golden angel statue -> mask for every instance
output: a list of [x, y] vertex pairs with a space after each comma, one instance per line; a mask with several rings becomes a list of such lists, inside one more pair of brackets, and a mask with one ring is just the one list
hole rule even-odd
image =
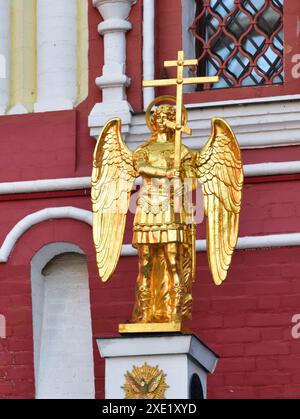
[[[212, 119], [212, 133], [206, 145], [199, 151], [192, 150], [181, 143], [176, 143], [179, 131], [184, 132], [187, 116], [184, 106], [178, 113], [178, 108], [168, 104], [158, 105], [151, 116], [151, 107], [162, 98], [158, 98], [150, 106], [147, 112], [147, 123], [152, 133], [148, 141], [134, 152], [129, 151], [122, 138], [120, 119], [113, 119], [107, 123], [100, 136], [94, 152], [92, 184], [93, 222], [93, 234], [100, 277], [105, 282], [109, 280], [113, 274], [120, 256], [132, 188], [136, 178], [141, 177], [143, 182], [139, 192], [133, 228], [133, 246], [138, 250], [139, 270], [136, 286], [136, 298], [131, 322], [140, 324], [159, 323], [178, 323], [191, 318], [192, 308], [192, 286], [195, 279], [196, 226], [193, 218], [194, 208], [190, 201], [186, 202], [186, 192], [196, 187], [197, 181], [201, 184], [204, 197], [204, 208], [207, 219], [207, 249], [210, 269], [215, 283], [220, 286], [226, 277], [237, 241], [243, 182], [243, 172], [240, 149], [232, 129], [223, 119], [217, 118]], [[181, 121], [178, 127], [178, 115]], [[184, 182], [185, 178], [193, 181]]]

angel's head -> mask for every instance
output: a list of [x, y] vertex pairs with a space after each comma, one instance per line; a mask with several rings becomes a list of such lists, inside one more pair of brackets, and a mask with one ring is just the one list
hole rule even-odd
[[156, 133], [167, 133], [171, 131], [169, 127], [168, 127], [166, 123], [167, 121], [174, 122], [176, 121], [176, 110], [172, 105], [166, 104], [165, 105], [161, 105], [157, 107], [152, 116], [151, 122], [152, 126], [156, 128], [156, 130], [155, 128]]

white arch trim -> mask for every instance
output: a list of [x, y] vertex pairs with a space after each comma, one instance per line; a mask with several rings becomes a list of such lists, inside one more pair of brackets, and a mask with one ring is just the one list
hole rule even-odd
[[17, 223], [7, 236], [0, 250], [0, 263], [6, 263], [14, 247], [21, 236], [31, 228], [36, 225], [45, 221], [52, 219], [64, 219], [64, 218], [77, 220], [88, 224], [92, 226], [92, 212], [78, 208], [72, 207], [57, 207], [55, 208], [47, 208], [31, 214], [27, 216]]
[[[67, 218], [77, 220], [83, 222], [92, 226], [92, 212], [90, 211], [72, 207], [60, 207], [58, 208], [48, 208], [29, 215], [16, 224], [16, 225], [8, 234], [0, 250], [0, 263], [5, 263], [7, 262], [12, 251], [17, 242], [23, 234], [35, 225], [50, 219], [62, 219]], [[286, 234], [279, 234], [260, 236], [250, 236], [238, 238], [237, 250], [284, 247], [291, 247], [300, 246], [300, 233], [288, 233]], [[122, 248], [121, 256], [127, 257], [136, 256], [137, 254], [136, 250], [129, 244], [125, 244]], [[197, 252], [202, 252], [206, 251], [206, 240], [197, 240]]]

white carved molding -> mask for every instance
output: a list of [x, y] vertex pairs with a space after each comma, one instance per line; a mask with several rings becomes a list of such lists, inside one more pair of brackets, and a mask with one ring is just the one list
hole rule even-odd
[[73, 109], [77, 96], [77, 0], [69, 0], [65, 1], [59, 0], [37, 0], [37, 102], [34, 107], [35, 112], [53, 111], [58, 110]]
[[6, 263], [15, 245], [20, 238], [32, 227], [45, 221], [52, 219], [72, 219], [86, 223], [92, 226], [92, 212], [78, 208], [72, 207], [59, 207], [57, 208], [47, 208], [31, 214], [25, 217], [16, 224], [6, 237], [2, 246], [0, 250], [0, 263]]
[[[72, 178], [52, 179], [16, 182], [0, 183], [0, 195], [26, 194], [32, 193], [45, 192], [66, 191], [88, 189], [91, 187], [91, 177], [82, 177], [80, 178]], [[279, 162], [263, 163], [244, 165], [245, 177], [273, 176], [280, 175], [300, 174], [300, 161], [292, 161], [290, 162]], [[140, 179], [137, 179], [137, 184], [140, 184]]]
[[[218, 103], [190, 105], [188, 107], [189, 118], [188, 125], [193, 129], [193, 133], [191, 137], [184, 136], [183, 142], [191, 148], [196, 149], [204, 146], [208, 139], [211, 131], [211, 119], [216, 116], [226, 119], [230, 124], [235, 132], [242, 149], [247, 149], [299, 145], [300, 143], [300, 101], [299, 97], [283, 97], [279, 100], [274, 101], [272, 100], [258, 101], [238, 104], [239, 102], [218, 105]], [[145, 122], [144, 114], [137, 114], [133, 116], [130, 131], [126, 138], [127, 143], [130, 149], [134, 149], [144, 143], [148, 139], [150, 134]]]
[[126, 32], [130, 30], [132, 26], [128, 19], [132, 7], [136, 2], [136, 0], [93, 0], [93, 4], [98, 10], [104, 20], [99, 24], [98, 29], [99, 33], [104, 37], [104, 59], [103, 76], [96, 78], [96, 84], [102, 91], [102, 102], [96, 104], [90, 114], [88, 123], [91, 130], [91, 136], [98, 137], [102, 128], [109, 119], [119, 116], [122, 120], [122, 127], [123, 133], [128, 133], [132, 117], [132, 108], [127, 100], [126, 89], [130, 84], [130, 80], [126, 74]]
[[[155, 76], [155, 46], [154, 48], [155, 40], [155, 0], [144, 0], [143, 3], [143, 76], [144, 80], [153, 80]], [[150, 103], [154, 100], [155, 96], [155, 87], [145, 88], [144, 87], [143, 92], [144, 110], [146, 111]]]
[[10, 70], [9, 72], [10, 66], [10, 0], [0, 0], [0, 116], [6, 113], [9, 104], [10, 96]]

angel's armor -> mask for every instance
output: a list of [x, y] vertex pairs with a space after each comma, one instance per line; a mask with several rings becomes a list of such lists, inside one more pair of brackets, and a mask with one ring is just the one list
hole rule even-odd
[[[184, 183], [180, 181], [171, 181], [165, 177], [143, 176], [143, 182], [138, 198], [133, 230], [133, 246], [138, 248], [140, 262], [139, 267], [139, 274], [136, 287], [136, 301], [132, 319], [137, 322], [158, 322], [179, 321], [183, 318], [190, 318], [192, 305], [192, 266], [193, 260], [191, 252], [192, 242], [194, 238], [193, 206], [191, 200], [192, 181], [195, 177], [195, 152], [182, 145], [181, 154], [181, 172], [182, 178], [188, 180]], [[168, 170], [174, 168], [174, 140], [161, 143], [154, 138], [145, 145], [137, 149], [133, 156], [134, 165], [137, 171], [145, 166]]]

